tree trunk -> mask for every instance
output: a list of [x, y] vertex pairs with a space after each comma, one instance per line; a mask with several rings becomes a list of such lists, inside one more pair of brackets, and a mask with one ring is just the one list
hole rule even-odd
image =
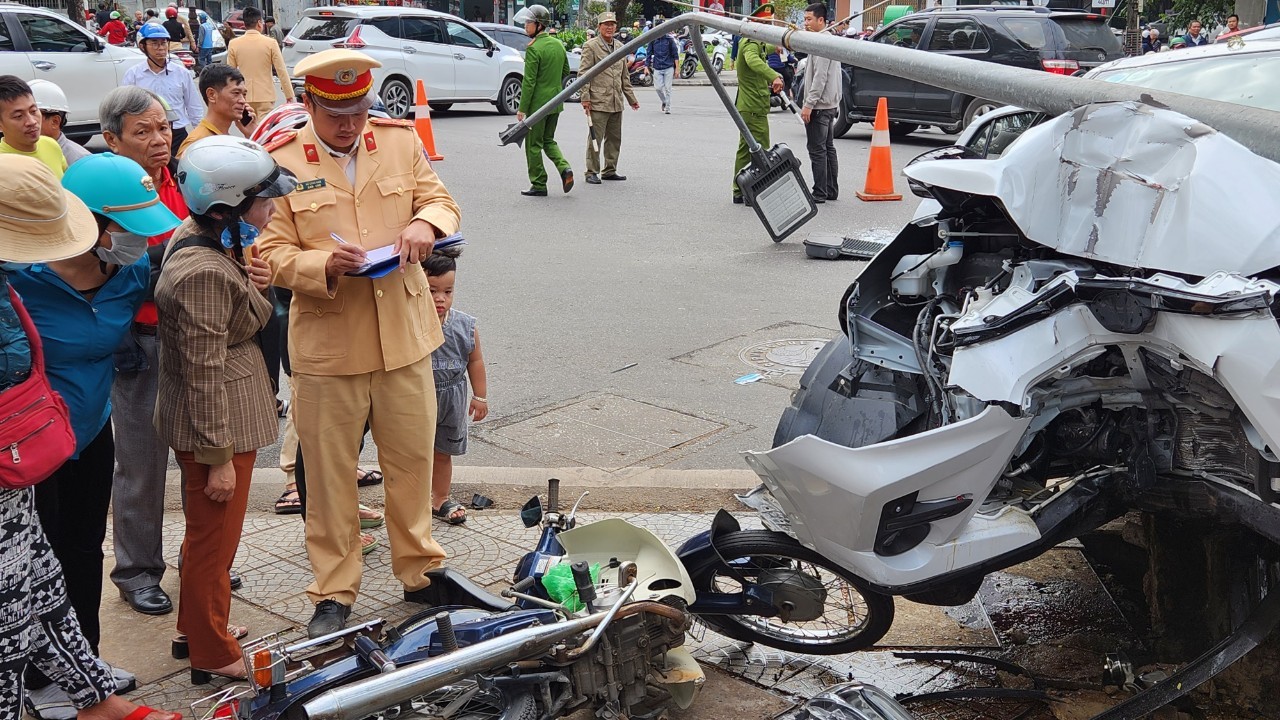
[[612, 10], [616, 15], [619, 28], [630, 25], [627, 21], [627, 13], [631, 0], [611, 0]]
[[69, 18], [72, 22], [85, 27], [85, 5], [83, 0], [68, 0], [68, 12]]

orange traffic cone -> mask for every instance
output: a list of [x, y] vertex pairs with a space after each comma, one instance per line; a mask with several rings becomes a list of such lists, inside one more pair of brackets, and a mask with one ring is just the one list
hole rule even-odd
[[877, 111], [874, 122], [869, 164], [864, 191], [856, 192], [857, 197], [864, 201], [899, 201], [903, 196], [894, 192], [893, 172], [887, 113], [887, 99], [881, 96], [878, 102]]
[[439, 161], [444, 159], [443, 155], [438, 154], [435, 148], [434, 137], [431, 122], [427, 95], [423, 81], [419, 78], [416, 82], [415, 115], [415, 129], [421, 140], [428, 156], [431, 161]]

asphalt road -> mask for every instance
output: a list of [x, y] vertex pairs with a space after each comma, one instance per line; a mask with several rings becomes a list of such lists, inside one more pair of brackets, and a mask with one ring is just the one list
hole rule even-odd
[[[795, 377], [737, 386], [734, 379], [753, 370], [737, 357], [741, 349], [759, 341], [833, 337], [837, 300], [863, 264], [809, 259], [800, 241], [810, 232], [892, 233], [908, 219], [918, 201], [897, 177], [902, 202], [862, 203], [853, 196], [865, 177], [871, 127], [859, 124], [839, 143], [841, 200], [820, 206], [819, 216], [783, 243], [773, 244], [751, 209], [730, 203], [730, 178], [737, 137], [734, 126], [710, 87], [676, 87], [672, 115], [661, 115], [653, 89], [639, 88], [640, 111], [626, 111], [619, 171], [628, 181], [589, 186], [583, 181], [587, 127], [578, 105], [567, 105], [556, 135], [579, 180], [568, 196], [554, 186], [548, 199], [519, 196], [528, 185], [522, 148], [497, 146], [497, 133], [513, 121], [486, 106], [433, 114], [437, 150], [446, 158], [434, 165], [463, 210], [462, 230], [469, 243], [460, 263], [455, 306], [477, 317], [489, 372], [490, 419], [476, 428], [465, 465], [554, 467], [577, 463], [608, 468], [630, 465], [702, 469], [743, 468], [738, 451], [767, 447]], [[771, 140], [788, 144], [808, 167], [803, 126], [791, 115], [773, 112]], [[895, 170], [919, 153], [950, 143], [950, 138], [930, 130], [894, 144]], [[647, 444], [613, 459], [613, 447], [639, 440], [665, 446], [664, 430], [679, 446], [645, 458]], [[549, 411], [594, 397], [596, 407], [579, 406], [547, 416]], [[702, 420], [684, 420], [671, 412]]]

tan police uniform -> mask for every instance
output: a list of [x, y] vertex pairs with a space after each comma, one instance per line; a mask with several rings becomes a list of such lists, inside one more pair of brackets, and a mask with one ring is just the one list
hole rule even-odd
[[[431, 537], [431, 484], [436, 406], [430, 354], [443, 340], [423, 268], [415, 263], [377, 279], [343, 276], [329, 286], [324, 265], [337, 244], [330, 233], [368, 249], [390, 245], [415, 218], [428, 222], [440, 237], [458, 231], [460, 210], [430, 166], [410, 122], [373, 119], [365, 127], [349, 158], [335, 158], [309, 125], [267, 147], [278, 163], [298, 176], [298, 190], [276, 201], [276, 215], [259, 240], [262, 255], [272, 267], [276, 284], [293, 290], [289, 332], [297, 434], [307, 466], [306, 544], [315, 579], [307, 591], [314, 603], [329, 598], [350, 607], [358, 594], [362, 568], [356, 485], [352, 480], [364, 424], [368, 419], [385, 476], [386, 512], [394, 574], [408, 591], [426, 587], [425, 571], [441, 565], [446, 553]], [[369, 71], [378, 62], [353, 50], [329, 50], [314, 55], [297, 64], [313, 100], [322, 92], [344, 100], [361, 97], [360, 87], [373, 87]]]
[[279, 47], [274, 39], [256, 30], [247, 30], [243, 36], [233, 39], [228, 45], [226, 63], [232, 67], [240, 69], [245, 78], [248, 104], [253, 108], [256, 117], [261, 117], [276, 105], [276, 94], [273, 72], [280, 80], [281, 89], [287, 101], [293, 101], [295, 96], [287, 69]]

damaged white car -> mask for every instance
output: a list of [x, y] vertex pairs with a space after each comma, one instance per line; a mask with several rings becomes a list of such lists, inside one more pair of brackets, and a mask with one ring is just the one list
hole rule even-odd
[[946, 159], [916, 163], [905, 170], [915, 191], [939, 202], [938, 214], [913, 221], [871, 261], [841, 300], [840, 320], [845, 336], [831, 342], [811, 366], [778, 428], [774, 449], [746, 456], [765, 484], [747, 498], [772, 529], [786, 533], [867, 581], [873, 591], [932, 604], [955, 605], [972, 598], [987, 573], [1022, 562], [1129, 511], [1155, 504], [1243, 525], [1271, 542], [1280, 542], [1280, 494], [1276, 486], [1280, 440], [1280, 220], [1270, 210], [1280, 206], [1280, 167], [1192, 118], [1138, 102], [1089, 105], [1033, 128], [997, 160]]

